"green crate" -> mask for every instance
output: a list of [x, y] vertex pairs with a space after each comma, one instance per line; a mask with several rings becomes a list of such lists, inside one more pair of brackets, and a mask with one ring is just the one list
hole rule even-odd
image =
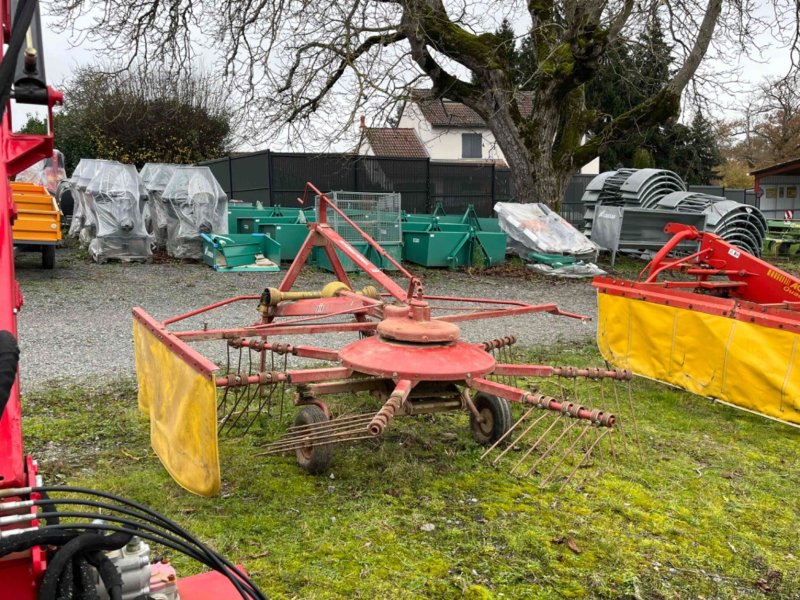
[[[479, 259], [486, 266], [501, 264], [505, 261], [506, 237], [505, 233], [481, 232], [469, 227], [467, 231], [447, 230], [419, 232], [404, 232], [403, 259], [427, 267], [447, 267], [451, 268], [474, 265]], [[453, 224], [439, 224], [446, 229], [451, 229]]]
[[[264, 234], [237, 234], [215, 235], [202, 234], [204, 262], [219, 272], [243, 271], [272, 272], [280, 270], [280, 258], [281, 250], [279, 244]], [[270, 261], [273, 265], [256, 265], [256, 257], [260, 254]]]
[[287, 261], [294, 260], [298, 253], [309, 232], [307, 225], [298, 223], [282, 224], [261, 223], [259, 226], [259, 232], [265, 234], [276, 241], [280, 245], [281, 251], [281, 261]]

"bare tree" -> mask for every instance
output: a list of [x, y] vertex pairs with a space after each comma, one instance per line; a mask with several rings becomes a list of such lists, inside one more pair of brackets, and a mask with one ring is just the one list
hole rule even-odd
[[[679, 112], [682, 93], [693, 80], [706, 80], [714, 74], [699, 67], [707, 55], [720, 58], [752, 47], [749, 33], [772, 27], [790, 43], [796, 42], [796, 6], [792, 0], [770, 0], [769, 10], [758, 0], [532, 0], [528, 1], [430, 0], [175, 0], [171, 2], [112, 0], [97, 3], [86, 0], [75, 0], [53, 7], [65, 26], [90, 12], [93, 27], [85, 33], [111, 51], [181, 65], [192, 59], [193, 41], [202, 36], [223, 55], [218, 67], [245, 102], [255, 130], [273, 133], [277, 127], [295, 144], [334, 140], [352, 130], [356, 115], [364, 109], [373, 121], [386, 121], [414, 87], [426, 81], [435, 96], [465, 103], [488, 123], [511, 168], [516, 199], [557, 204], [573, 171], [629, 132], [674, 118]], [[649, 98], [612, 120], [602, 120], [585, 105], [584, 84], [594, 77], [605, 52], [618, 36], [637, 33], [652, 18], [661, 20], [677, 55], [679, 67]], [[532, 36], [535, 64], [523, 95], [510, 70], [508, 41], [493, 33], [505, 16]]]

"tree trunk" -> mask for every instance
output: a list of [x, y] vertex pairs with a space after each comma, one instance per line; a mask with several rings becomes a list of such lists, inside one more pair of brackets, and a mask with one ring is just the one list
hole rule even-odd
[[540, 110], [534, 119], [522, 121], [521, 125], [515, 122], [511, 117], [508, 110], [498, 110], [488, 116], [487, 124], [492, 131], [511, 171], [512, 192], [514, 201], [522, 203], [541, 202], [558, 211], [565, 194], [573, 170], [558, 164], [554, 150], [556, 134], [560, 117], [556, 108], [551, 110]]

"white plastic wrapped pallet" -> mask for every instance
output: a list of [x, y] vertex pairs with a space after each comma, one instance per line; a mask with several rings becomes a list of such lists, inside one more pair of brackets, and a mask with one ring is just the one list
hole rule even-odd
[[87, 227], [93, 234], [88, 250], [96, 262], [105, 262], [111, 259], [145, 261], [152, 260], [151, 236], [147, 233], [144, 222], [143, 213], [147, 200], [147, 194], [140, 177], [133, 165], [110, 162], [101, 166], [86, 188], [87, 205]]
[[161, 199], [166, 218], [167, 236], [166, 250], [171, 257], [178, 258], [202, 259], [202, 248], [201, 233], [228, 234], [227, 219], [227, 196], [208, 167], [185, 166], [176, 168], [165, 188]]

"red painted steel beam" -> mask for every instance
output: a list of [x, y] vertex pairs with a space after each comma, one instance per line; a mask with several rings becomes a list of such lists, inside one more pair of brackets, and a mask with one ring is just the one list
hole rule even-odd
[[466, 379], [467, 386], [473, 389], [500, 397], [512, 402], [538, 406], [543, 409], [566, 414], [572, 417], [594, 422], [606, 426], [613, 426], [615, 422], [615, 416], [596, 410], [591, 410], [573, 403], [559, 401], [554, 398], [540, 394], [533, 394], [511, 386], [481, 378]]
[[182, 331], [172, 333], [175, 337], [188, 341], [204, 341], [245, 337], [273, 336], [330, 333], [375, 331], [377, 322], [348, 322], [346, 323], [330, 323], [284, 326], [280, 323], [268, 324], [241, 328]]
[[174, 334], [166, 330], [163, 324], [157, 321], [150, 315], [141, 308], [135, 307], [132, 312], [134, 319], [140, 323], [151, 333], [169, 348], [172, 352], [178, 356], [188, 364], [196, 371], [206, 377], [211, 378], [214, 372], [220, 368], [217, 365], [205, 357]]
[[209, 311], [235, 302], [246, 301], [259, 300], [261, 296], [255, 295], [247, 295], [245, 296], [239, 296], [220, 301], [204, 307], [196, 309], [187, 313], [166, 319], [163, 323], [165, 326]]
[[339, 361], [339, 356], [338, 351], [312, 346], [300, 346], [282, 343], [277, 343], [263, 342], [260, 340], [252, 340], [244, 339], [237, 345], [250, 348], [257, 351], [267, 350], [282, 354], [290, 354], [301, 357], [332, 361]]
[[333, 368], [309, 369], [291, 370], [284, 372], [269, 372], [243, 377], [236, 374], [216, 378], [216, 387], [234, 387], [238, 386], [284, 382], [290, 384], [300, 384], [349, 378], [354, 371], [346, 367], [335, 367]]

